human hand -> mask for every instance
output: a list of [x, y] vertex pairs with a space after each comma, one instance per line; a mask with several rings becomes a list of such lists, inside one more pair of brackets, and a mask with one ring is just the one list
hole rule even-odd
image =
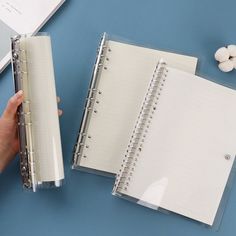
[[23, 102], [23, 93], [20, 89], [20, 91], [10, 98], [1, 118], [0, 119], [0, 171], [1, 173], [4, 169], [14, 157], [15, 156], [19, 149], [19, 142], [17, 132], [17, 119], [16, 114], [18, 106]]
[[[17, 117], [16, 115], [18, 106], [23, 102], [23, 93], [20, 89], [15, 95], [10, 98], [6, 107], [1, 117], [0, 118], [0, 172], [2, 172], [9, 163], [13, 160], [15, 156], [19, 151], [19, 142], [17, 130]], [[58, 110], [59, 117], [61, 114], [62, 116], [62, 110]], [[58, 97], [56, 102], [60, 102], [60, 98]]]

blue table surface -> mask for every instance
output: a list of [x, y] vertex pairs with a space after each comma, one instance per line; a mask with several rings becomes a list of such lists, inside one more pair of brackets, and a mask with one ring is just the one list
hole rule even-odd
[[[70, 166], [73, 148], [79, 128], [86, 96], [98, 43], [101, 33], [105, 31], [112, 35], [116, 35], [130, 40], [135, 43], [196, 56], [200, 59], [197, 73], [216, 82], [236, 89], [236, 72], [225, 74], [219, 71], [213, 57], [215, 50], [223, 45], [236, 44], [235, 17], [236, 0], [210, 0], [206, 1], [186, 0], [152, 0], [146, 1], [124, 0], [117, 1], [113, 0], [68, 0], [62, 7], [41, 30], [49, 32], [52, 38], [57, 91], [62, 100], [61, 104], [64, 114], [60, 119], [66, 179], [63, 187], [59, 189], [43, 190], [34, 193], [23, 191], [20, 178], [18, 157], [0, 177], [0, 236], [25, 235], [120, 235], [159, 235], [164, 236], [171, 235], [189, 235], [193, 236], [206, 235], [212, 235], [227, 236], [236, 235], [236, 186], [234, 182], [222, 222], [219, 231], [208, 229], [196, 223], [174, 215], [168, 215], [151, 210], [112, 196], [111, 192], [114, 180], [112, 179], [72, 170]], [[13, 93], [13, 88], [11, 68], [9, 66], [0, 76], [0, 112], [1, 114], [8, 99]]]

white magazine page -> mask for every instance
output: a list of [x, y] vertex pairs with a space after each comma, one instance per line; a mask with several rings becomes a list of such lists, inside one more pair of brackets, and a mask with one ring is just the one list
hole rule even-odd
[[10, 37], [19, 34], [32, 34], [36, 33], [51, 16], [65, 0], [49, 0], [45, 1], [35, 0], [0, 0], [0, 36], [1, 40], [0, 49], [0, 73], [9, 62], [10, 60]]
[[0, 19], [7, 25], [15, 31], [20, 34], [30, 33], [34, 32], [55, 9], [63, 1], [59, 0], [49, 0], [45, 1], [35, 0], [0, 0]]

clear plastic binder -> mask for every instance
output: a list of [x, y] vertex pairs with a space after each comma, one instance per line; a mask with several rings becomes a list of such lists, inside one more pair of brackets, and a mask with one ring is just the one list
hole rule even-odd
[[235, 173], [235, 150], [236, 128], [235, 122], [236, 114], [231, 112], [236, 101], [236, 91], [214, 83], [197, 76], [170, 67], [162, 60], [157, 64], [142, 103], [131, 135], [118, 172], [113, 190], [113, 194], [149, 208], [165, 212], [172, 212], [205, 224], [214, 228], [218, 229], [224, 210], [229, 188]]
[[64, 174], [60, 135], [55, 86], [50, 37], [46, 34], [42, 34], [35, 36], [19, 35], [11, 38], [12, 65], [15, 87], [15, 91], [23, 90], [24, 96], [24, 100], [18, 109], [18, 129], [20, 144], [20, 166], [23, 186], [34, 191], [38, 188], [43, 187], [60, 187], [64, 178]]
[[174, 67], [184, 70], [190, 73], [194, 74], [197, 66], [197, 58], [189, 56], [168, 52], [158, 50], [126, 43], [111, 39], [106, 33], [104, 33], [99, 46], [96, 61], [93, 70], [92, 77], [81, 124], [73, 155], [72, 168], [113, 177], [117, 172], [119, 168], [120, 159], [128, 141], [137, 115], [139, 111], [138, 109], [149, 83], [149, 79], [158, 60], [163, 57]]

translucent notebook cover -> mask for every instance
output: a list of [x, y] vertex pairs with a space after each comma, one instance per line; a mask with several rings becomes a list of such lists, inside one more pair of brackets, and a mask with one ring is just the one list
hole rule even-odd
[[37, 188], [60, 187], [64, 178], [64, 174], [59, 124], [57, 108], [56, 94], [52, 54], [50, 37], [45, 33], [41, 33], [36, 36], [20, 35], [16, 36], [11, 39], [12, 66], [14, 79], [15, 91], [23, 90], [24, 96], [24, 100], [18, 109], [18, 126], [20, 145], [20, 166], [22, 179], [24, 187], [35, 192]]
[[172, 66], [186, 71], [190, 73], [195, 74], [197, 63], [197, 58], [189, 56], [139, 46], [112, 38], [105, 33], [102, 37], [98, 51], [96, 62], [94, 66], [92, 77], [81, 124], [73, 155], [72, 168], [108, 176], [115, 176], [119, 168], [121, 156], [125, 149], [131, 133], [144, 96], [149, 83], [149, 79], [157, 62], [160, 57], [164, 57]]
[[[171, 212], [202, 223], [215, 229], [219, 227], [235, 171], [235, 150], [236, 128], [235, 123], [236, 115], [231, 112], [236, 101], [236, 91], [206, 80], [202, 78], [173, 68], [167, 67], [165, 62], [160, 61], [156, 67], [150, 82], [132, 133], [130, 140], [127, 144], [127, 148], [123, 155], [123, 159], [114, 185], [113, 194], [147, 207], [164, 212]], [[224, 114], [231, 114], [230, 116]]]

